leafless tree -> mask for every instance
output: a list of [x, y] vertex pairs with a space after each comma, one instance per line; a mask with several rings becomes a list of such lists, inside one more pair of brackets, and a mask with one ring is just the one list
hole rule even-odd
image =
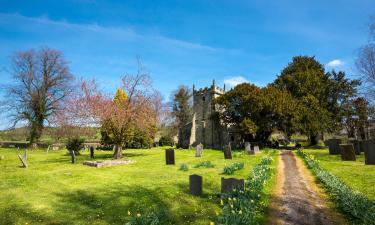
[[69, 69], [68, 65], [60, 51], [47, 48], [43, 48], [36, 50], [31, 50], [16, 52], [12, 59], [12, 66], [10, 71], [13, 79], [13, 83], [6, 87], [5, 106], [14, 126], [19, 123], [27, 123], [30, 129], [29, 136], [30, 144], [35, 144], [41, 136], [45, 124], [48, 123], [50, 118], [55, 115], [58, 111], [63, 109], [65, 97], [72, 91], [72, 82], [74, 78]]

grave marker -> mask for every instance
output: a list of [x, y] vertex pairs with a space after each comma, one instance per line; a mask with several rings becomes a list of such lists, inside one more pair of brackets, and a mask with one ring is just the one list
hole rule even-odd
[[337, 155], [340, 154], [341, 151], [340, 150], [341, 139], [329, 139], [328, 141], [327, 139], [327, 144], [329, 148], [329, 154], [333, 155]]
[[350, 143], [352, 143], [354, 148], [354, 149], [356, 155], [360, 155], [361, 151], [360, 150], [360, 142], [357, 140], [350, 140]]
[[229, 144], [225, 146], [224, 147], [224, 158], [227, 159], [232, 159], [231, 145]]
[[196, 152], [195, 157], [201, 157], [203, 153], [203, 146], [204, 145], [200, 144], [196, 146]]
[[223, 177], [221, 179], [221, 193], [226, 193], [232, 191], [232, 189], [237, 188], [244, 189], [245, 186], [244, 179], [240, 179], [230, 178], [227, 179]]
[[93, 160], [94, 156], [94, 147], [92, 146], [91, 145], [89, 149], [90, 153], [90, 158], [92, 158]]
[[170, 149], [166, 149], [165, 152], [166, 161], [166, 165], [174, 165], [175, 163], [175, 153], [173, 148], [168, 148]]
[[194, 174], [189, 176], [189, 189], [191, 194], [194, 195], [198, 196], [202, 195], [203, 184], [202, 180], [202, 176], [201, 176]]
[[28, 151], [26, 148], [23, 156], [22, 156], [19, 154], [17, 154], [20, 160], [21, 160], [22, 166], [22, 167], [27, 168], [27, 163]]
[[344, 161], [356, 161], [356, 158], [354, 150], [353, 144], [340, 144], [341, 154], [341, 159]]
[[365, 153], [365, 165], [375, 165], [375, 140], [365, 140], [367, 141], [363, 141]]

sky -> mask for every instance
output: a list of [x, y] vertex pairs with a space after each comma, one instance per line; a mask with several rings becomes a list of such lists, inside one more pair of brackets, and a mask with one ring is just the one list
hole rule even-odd
[[371, 16], [375, 14], [375, 0], [256, 0], [252, 1], [230, 0], [172, 0], [154, 1], [136, 0], [132, 1], [116, 0], [23, 0], [0, 0], [0, 83], [11, 83], [9, 71], [11, 55], [18, 51], [47, 47], [62, 50], [75, 77], [88, 79], [95, 78], [106, 91], [114, 93], [117, 88], [121, 86], [121, 77], [126, 74], [136, 73], [137, 65], [136, 57], [139, 56], [153, 80], [154, 87], [159, 90], [167, 101], [173, 91], [180, 85], [195, 86], [199, 88], [211, 85], [214, 78], [220, 87], [225, 83], [228, 88], [242, 82], [249, 82], [262, 86], [273, 81], [280, 72], [291, 60], [293, 56], [302, 55], [314, 56], [328, 69], [344, 70], [351, 78], [356, 76], [353, 64], [358, 48], [368, 40], [368, 26]]

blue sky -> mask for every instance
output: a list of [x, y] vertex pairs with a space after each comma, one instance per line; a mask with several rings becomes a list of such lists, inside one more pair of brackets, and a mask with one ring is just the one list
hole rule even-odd
[[273, 81], [282, 68], [296, 55], [313, 55], [329, 69], [345, 70], [350, 76], [355, 76], [353, 61], [357, 49], [368, 40], [367, 27], [370, 16], [375, 14], [375, 0], [369, 0], [313, 0], [293, 0], [225, 1], [219, 0], [145, 1], [141, 0], [127, 1], [75, 0], [64, 1], [0, 0], [0, 75], [2, 84], [10, 81], [5, 68], [9, 68], [10, 56], [16, 51], [46, 46], [62, 50], [70, 64], [71, 70], [77, 77], [96, 78], [107, 91], [114, 92], [120, 85], [120, 77], [127, 73], [133, 73], [136, 68], [136, 56], [139, 55], [153, 79], [155, 87], [168, 99], [172, 90], [181, 84], [200, 87], [209, 86], [214, 78], [220, 86], [225, 82], [230, 86], [245, 80], [262, 86]]

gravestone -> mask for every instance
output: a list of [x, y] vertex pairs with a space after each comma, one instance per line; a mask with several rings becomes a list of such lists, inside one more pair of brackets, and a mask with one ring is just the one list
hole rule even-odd
[[198, 196], [202, 195], [203, 184], [202, 181], [202, 176], [201, 176], [194, 174], [189, 176], [189, 189], [191, 194], [194, 195]]
[[75, 164], [76, 160], [76, 157], [75, 152], [73, 149], [71, 152], [70, 150], [71, 158], [71, 163], [74, 164]]
[[235, 188], [245, 189], [244, 188], [245, 186], [244, 179], [240, 179], [230, 178], [227, 179], [223, 177], [221, 179], [221, 193], [226, 193], [231, 191]]
[[245, 151], [247, 152], [251, 151], [251, 146], [250, 142], [245, 142]]
[[20, 160], [21, 160], [22, 166], [22, 167], [27, 168], [27, 163], [28, 151], [26, 148], [23, 156], [22, 156], [19, 154], [17, 154]]
[[364, 150], [365, 156], [365, 164], [368, 165], [375, 165], [375, 140], [365, 140], [367, 141], [363, 141], [364, 145], [364, 146], [365, 152]]
[[232, 159], [231, 145], [229, 144], [225, 146], [224, 147], [224, 158], [227, 159]]
[[336, 155], [340, 154], [341, 151], [340, 150], [341, 139], [329, 139], [328, 141], [327, 139], [327, 144], [329, 148], [329, 154], [332, 155]]
[[175, 163], [175, 153], [173, 148], [168, 148], [170, 149], [166, 149], [165, 152], [166, 161], [166, 165], [174, 165]]
[[350, 140], [350, 143], [353, 144], [354, 150], [356, 155], [360, 155], [361, 151], [360, 150], [360, 144], [358, 140]]
[[361, 152], [365, 152], [365, 140], [360, 140], [359, 142], [360, 150]]
[[200, 144], [196, 146], [196, 152], [195, 157], [201, 157], [203, 153], [203, 146], [204, 145]]
[[259, 152], [259, 146], [257, 145], [253, 147], [253, 151], [256, 153]]
[[59, 150], [59, 146], [52, 146], [52, 150], [55, 151]]
[[92, 146], [89, 147], [90, 154], [90, 158], [94, 158], [94, 147]]
[[354, 150], [353, 144], [340, 144], [341, 154], [341, 159], [344, 161], [356, 161], [356, 158]]

